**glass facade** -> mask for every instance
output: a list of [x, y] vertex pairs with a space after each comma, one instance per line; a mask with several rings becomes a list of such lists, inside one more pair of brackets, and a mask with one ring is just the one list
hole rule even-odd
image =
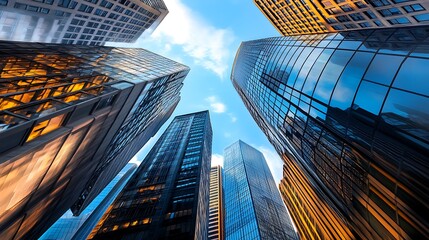
[[258, 239], [298, 239], [297, 235], [292, 226], [290, 218], [278, 191], [273, 178], [264, 157], [262, 153], [252, 147], [241, 141], [236, 142], [224, 150], [224, 162], [223, 183], [225, 214], [225, 240]]
[[168, 10], [162, 0], [145, 1], [139, 0], [128, 0], [124, 1], [108, 0], [88, 0], [84, 1], [70, 0], [36, 0], [32, 1], [22, 0], [0, 0], [0, 39], [4, 40], [38, 42], [71, 44], [86, 45], [103, 45], [107, 42], [135, 42], [144, 31], [151, 31], [157, 27], [167, 14]]
[[211, 157], [212, 133], [208, 111], [177, 116], [172, 122], [151, 150], [125, 188], [108, 210], [91, 234], [89, 239], [207, 239], [210, 161]]
[[242, 43], [236, 57], [231, 78], [236, 89], [255, 120], [284, 160], [284, 177], [280, 185], [282, 194], [302, 239], [425, 239], [429, 237], [429, 224], [427, 199], [429, 199], [428, 177], [429, 135], [429, 88], [425, 66], [429, 66], [428, 27], [411, 27], [352, 31], [345, 33], [338, 33], [269, 38]]
[[208, 240], [224, 240], [224, 209], [223, 202], [222, 179], [222, 170], [221, 166], [216, 166], [211, 168], [210, 176], [209, 210], [208, 235]]
[[68, 211], [49, 228], [38, 240], [63, 239], [65, 240], [70, 239], [85, 239], [90, 233], [109, 206], [114, 200], [137, 168], [136, 164], [129, 163], [124, 168], [104, 189], [91, 203], [82, 213], [80, 216], [73, 216], [72, 212]]
[[299, 1], [281, 0], [254, 0], [254, 2], [280, 33], [286, 36], [316, 33], [321, 33], [353, 30], [365, 28], [380, 28], [402, 26], [421, 25], [425, 25], [429, 24], [429, 2], [426, 0], [303, 0]]
[[180, 99], [180, 90], [184, 79], [189, 70], [186, 66], [142, 49], [128, 49], [101, 47], [95, 49], [89, 46], [45, 44], [0, 41], [0, 173], [0, 188], [2, 193], [0, 197], [0, 230], [4, 239], [26, 239], [37, 238], [71, 206], [74, 213], [78, 213], [93, 200], [170, 116]]

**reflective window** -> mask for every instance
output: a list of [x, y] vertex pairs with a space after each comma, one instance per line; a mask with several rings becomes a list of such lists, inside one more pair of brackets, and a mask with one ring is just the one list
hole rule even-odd
[[413, 16], [418, 22], [427, 21], [429, 21], [429, 14], [425, 13], [427, 14], [422, 14]]
[[392, 89], [389, 93], [382, 111], [382, 117], [385, 122], [391, 125], [393, 125], [411, 134], [427, 141], [429, 138], [429, 98], [417, 95], [394, 89]]
[[[303, 85], [305, 79], [314, 63], [316, 61], [320, 54], [322, 50], [323, 49], [315, 48], [308, 58], [306, 59], [304, 64], [300, 65], [297, 65], [300, 67], [300, 71], [297, 79], [295, 85], [294, 84], [295, 89], [301, 89]], [[296, 63], [295, 66], [297, 66]]]
[[322, 53], [317, 59], [307, 77], [303, 88], [302, 91], [307, 94], [312, 95], [315, 86], [318, 81], [320, 74], [324, 68], [326, 63], [327, 63], [334, 50], [332, 49], [325, 49]]
[[408, 58], [403, 64], [397, 75], [393, 85], [395, 87], [411, 91], [425, 95], [429, 95], [429, 92], [426, 90], [429, 89], [428, 73], [429, 59]]
[[391, 55], [377, 54], [373, 60], [364, 78], [367, 80], [369, 80], [383, 84], [390, 85], [395, 74], [398, 68], [404, 57]]
[[344, 67], [351, 57], [353, 53], [352, 51], [337, 50], [333, 55], [326, 66], [317, 84], [316, 89], [314, 93], [314, 97], [326, 103], [328, 103], [332, 93], [334, 86], [343, 70]]
[[365, 70], [370, 62], [374, 54], [366, 52], [357, 52], [350, 61], [347, 65], [338, 82], [335, 88], [331, 101], [330, 105], [334, 107], [338, 107], [344, 110], [350, 107], [353, 100], [354, 94], [361, 80]]
[[362, 81], [356, 96], [353, 107], [354, 109], [361, 108], [375, 115], [378, 115], [384, 99], [386, 95], [388, 88], [383, 86], [365, 81]]

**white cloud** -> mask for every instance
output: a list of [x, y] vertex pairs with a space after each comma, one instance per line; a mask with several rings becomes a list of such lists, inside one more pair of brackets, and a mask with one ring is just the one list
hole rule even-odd
[[223, 78], [228, 68], [228, 62], [231, 55], [229, 48], [235, 37], [230, 29], [217, 28], [208, 23], [195, 12], [183, 4], [181, 0], [165, 0], [169, 12], [165, 18], [155, 30], [149, 38], [141, 38], [140, 45], [145, 48], [145, 43], [157, 42], [159, 44], [163, 44], [164, 48], [164, 53], [169, 52], [174, 45], [179, 46], [185, 54], [192, 58], [195, 64], [202, 66], [218, 75], [221, 78]]
[[283, 161], [280, 157], [275, 151], [263, 146], [256, 148], [261, 152], [262, 152], [266, 160], [272, 174], [277, 185], [279, 183], [283, 176]]
[[229, 117], [230, 116], [232, 124], [233, 123], [237, 122], [237, 117], [235, 117], [235, 115], [231, 113], [228, 113]]
[[211, 166], [216, 166], [218, 165], [223, 166], [224, 159], [223, 155], [217, 154], [212, 154], [211, 162]]
[[226, 106], [220, 101], [219, 100], [216, 96], [210, 96], [206, 98], [205, 97], [205, 101], [209, 103], [210, 107], [212, 112], [217, 113], [224, 113], [226, 110]]

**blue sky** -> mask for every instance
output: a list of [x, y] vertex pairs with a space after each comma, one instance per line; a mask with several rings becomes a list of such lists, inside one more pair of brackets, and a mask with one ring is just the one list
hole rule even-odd
[[184, 82], [184, 86], [181, 93], [182, 98], [172, 117], [140, 152], [137, 159], [141, 161], [175, 115], [184, 114], [209, 109], [213, 131], [213, 151], [212, 164], [216, 164], [222, 161], [223, 149], [239, 139], [249, 144], [263, 152], [277, 183], [282, 175], [282, 162], [265, 136], [253, 120], [232, 85], [230, 78], [231, 69], [235, 54], [241, 42], [251, 40], [280, 35], [254, 4], [249, 0], [206, 0], [202, 1], [188, 0], [164, 0], [169, 12], [164, 20], [152, 34], [141, 37], [135, 44], [115, 44], [115, 46], [134, 47], [144, 48], [189, 66], [191, 70]]

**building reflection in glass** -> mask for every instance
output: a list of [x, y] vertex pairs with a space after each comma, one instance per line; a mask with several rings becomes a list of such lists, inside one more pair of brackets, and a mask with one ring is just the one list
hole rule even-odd
[[74, 214], [79, 214], [115, 176], [171, 115], [180, 99], [180, 89], [190, 68], [142, 49], [127, 49], [100, 47], [96, 49], [86, 46], [10, 42], [0, 41], [0, 164], [0, 214], [0, 231], [4, 239], [33, 239], [39, 236], [71, 206]]
[[302, 239], [351, 239], [355, 238], [388, 239], [425, 239], [429, 237], [428, 199], [429, 113], [429, 89], [426, 66], [429, 66], [429, 50], [427, 43], [429, 29], [425, 27], [351, 31], [346, 33], [309, 35], [263, 39], [242, 43], [236, 57], [231, 77], [234, 85], [251, 114], [284, 160], [284, 178], [279, 186]]

